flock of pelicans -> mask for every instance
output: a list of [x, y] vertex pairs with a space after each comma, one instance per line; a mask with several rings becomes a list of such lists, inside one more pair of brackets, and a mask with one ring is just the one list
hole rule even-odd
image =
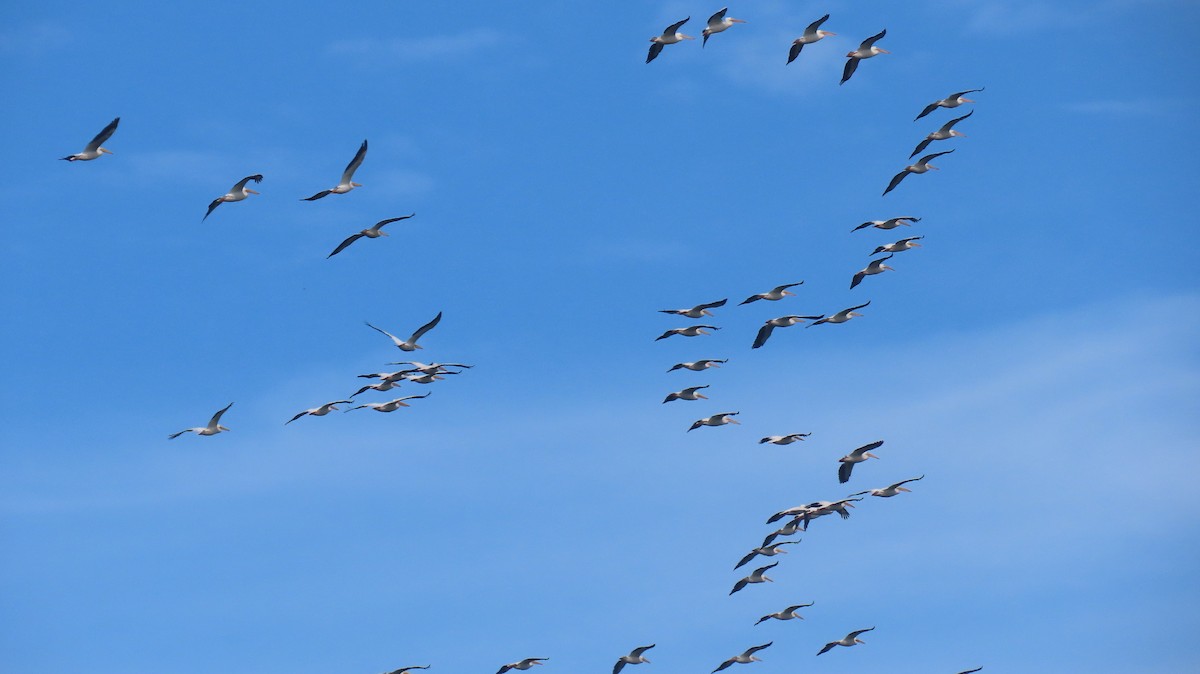
[[[813, 520], [836, 513], [845, 520], [854, 504], [867, 495], [888, 498], [910, 490], [904, 486], [924, 478], [924, 474], [880, 488], [857, 492], [837, 501], [818, 501], [776, 512], [767, 521], [768, 525], [788, 519], [735, 565], [735, 570], [759, 558], [786, 554], [784, 547], [799, 541], [775, 541], [806, 531]], [[347, 397], [301, 411], [283, 423], [289, 424], [307, 416], [322, 417], [369, 391], [387, 392], [405, 383], [427, 385], [461, 373], [472, 366], [460, 363], [424, 363], [410, 360], [387, 364], [405, 367], [394, 371], [363, 374], [358, 377], [373, 380]], [[766, 320], [756, 333], [751, 349], [762, 348], [776, 330], [808, 322], [807, 327], [823, 324], [843, 324], [858, 316], [869, 301], [826, 315], [785, 315]], [[849, 287], [856, 288], [865, 278], [894, 269], [886, 264], [895, 254], [921, 246], [918, 235], [875, 247], [871, 255], [885, 254], [854, 274]], [[368, 144], [365, 139], [335, 185], [301, 200], [314, 201], [332, 194], [343, 195], [362, 185], [352, 180], [366, 157]], [[850, 80], [862, 60], [890, 52], [875, 45], [888, 34], [883, 30], [863, 41], [857, 50], [849, 52], [840, 83]], [[418, 341], [441, 322], [441, 312], [403, 339], [369, 322], [365, 325], [387, 337], [401, 352], [410, 353], [422, 348]], [[839, 458], [838, 481], [845, 485], [850, 479], [855, 465], [877, 456], [873, 452], [885, 443], [879, 440], [858, 447]], [[81, 152], [61, 158], [71, 162], [93, 160], [112, 152], [103, 146], [118, 129], [119, 116], [106, 126]], [[261, 173], [241, 178], [227, 193], [211, 201], [203, 219], [207, 219], [221, 204], [241, 201], [257, 192], [249, 186], [263, 181]], [[812, 22], [790, 46], [787, 64], [799, 57], [804, 47], [836, 34], [820, 28], [831, 17], [827, 14]], [[647, 64], [658, 57], [665, 46], [693, 38], [679, 31], [690, 18], [669, 25], [662, 34], [652, 38]], [[335, 256], [360, 239], [385, 237], [384, 225], [414, 217], [416, 213], [384, 220], [345, 239], [327, 257]], [[895, 175], [882, 194], [890, 193], [908, 176], [936, 169], [929, 161], [954, 151], [927, 154]], [[925, 150], [932, 142], [964, 136], [953, 128], [974, 112], [947, 121], [918, 144], [909, 158]], [[727, 305], [727, 298], [686, 308], [659, 310], [665, 314], [696, 320], [714, 316], [713, 310]], [[779, 301], [793, 295], [803, 281], [784, 284], [747, 298], [738, 305]], [[216, 412], [206, 426], [187, 428], [168, 436], [171, 440], [189, 432], [207, 437], [231, 430], [220, 423], [232, 403]], [[427, 393], [356, 405], [348, 410], [368, 409], [388, 413], [409, 406], [408, 401], [429, 397]], [[745, 21], [727, 16], [726, 7], [711, 16], [702, 32], [704, 45], [710, 37]], [[955, 93], [927, 105], [915, 119], [919, 120], [940, 108], [954, 108], [973, 101], [964, 96], [983, 89], [973, 89]], [[861, 223], [850, 231], [873, 228], [886, 231], [920, 222], [919, 216], [901, 216]], [[719, 664], [713, 672], [761, 660], [757, 654], [773, 644], [769, 642], [751, 647]], [[736, 411], [716, 413], [696, 420], [687, 431], [739, 423]], [[765, 574], [780, 563], [776, 562], [757, 568], [734, 584], [730, 596], [751, 585], [773, 581]], [[707, 335], [718, 326], [694, 324], [664, 331], [656, 340]], [[865, 643], [859, 636], [876, 628], [870, 627], [851, 631], [842, 638], [826, 643], [816, 654]], [[728, 359], [709, 358], [674, 364], [667, 372], [682, 370], [701, 372], [727, 364]], [[707, 384], [690, 386], [668, 394], [663, 402], [706, 400]], [[808, 601], [762, 616], [756, 623], [803, 619], [798, 610], [814, 605]], [[651, 662], [644, 654], [656, 644], [638, 647], [617, 660], [612, 673], [617, 674], [626, 666]], [[787, 445], [805, 440], [811, 433], [763, 436], [758, 444]], [[527, 658], [501, 666], [497, 674], [542, 665], [549, 658]], [[430, 665], [398, 668], [388, 674], [404, 674]], [[959, 674], [981, 671], [981, 666]]]

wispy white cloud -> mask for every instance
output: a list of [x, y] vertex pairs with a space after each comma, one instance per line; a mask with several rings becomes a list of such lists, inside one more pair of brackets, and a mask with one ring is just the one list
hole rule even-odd
[[448, 35], [385, 39], [367, 38], [348, 39], [332, 42], [326, 50], [334, 55], [368, 56], [392, 61], [409, 62], [462, 58], [497, 45], [501, 43], [501, 34], [497, 31], [485, 28], [478, 28], [456, 34]]

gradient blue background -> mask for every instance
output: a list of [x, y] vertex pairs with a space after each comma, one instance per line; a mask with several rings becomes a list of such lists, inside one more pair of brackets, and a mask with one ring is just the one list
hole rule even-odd
[[[700, 44], [671, 45], [647, 67], [647, 38], [687, 14], [692, 35], [718, 7], [684, 2], [507, 4], [370, 2], [302, 7], [292, 3], [10, 3], [0, 10], [0, 81], [8, 104], [0, 198], [5, 367], [0, 462], [0, 671], [110, 674], [378, 672], [409, 664], [484, 674], [526, 656], [550, 657], [544, 673], [605, 672], [635, 645], [659, 644], [636, 674], [710, 670], [748, 646], [775, 640], [751, 672], [960, 672], [1181, 672], [1199, 667], [1200, 499], [1196, 499], [1200, 315], [1196, 252], [1198, 2], [922, 0], [900, 3], [757, 1], [729, 8], [748, 22]], [[405, 335], [441, 310], [446, 315], [417, 356], [478, 366], [432, 388], [434, 395], [390, 416], [364, 411], [282, 423], [300, 410], [343, 397], [400, 354], [362, 321]], [[912, 494], [864, 501], [849, 520], [820, 519], [763, 584], [728, 598], [737, 559], [761, 540], [772, 511], [922, 475]], [[886, 199], [878, 196], [919, 140], [965, 108], [911, 120], [932, 99], [982, 85], [975, 112], [936, 173], [911, 177]], [[845, 325], [781, 330], [758, 352], [748, 348], [761, 321], [785, 313], [827, 313], [872, 299], [865, 316]], [[715, 336], [653, 342], [663, 330], [690, 322], [655, 313], [724, 297]], [[925, 247], [894, 257], [895, 271], [846, 288], [875, 245], [923, 234]], [[372, 144], [353, 193], [304, 204], [298, 199], [331, 186], [364, 137]], [[887, 50], [839, 88], [844, 53], [885, 26]], [[201, 219], [207, 203], [244, 175], [263, 172], [262, 194]], [[60, 162], [119, 114], [112, 156], [85, 163]], [[887, 443], [844, 487], [835, 481], [838, 456], [876, 438]], [[789, 42], [826, 11], [831, 37], [784, 67]], [[326, 261], [338, 241], [376, 221], [415, 211], [419, 215]], [[165, 440], [233, 400], [225, 435]], [[745, 296], [803, 278], [796, 298], [735, 308]], [[874, 624], [866, 645], [812, 658], [825, 642]], [[739, 409], [743, 425], [683, 433], [696, 417]], [[849, 232], [862, 220], [920, 215], [912, 230]], [[666, 392], [707, 382], [712, 401], [659, 404]], [[759, 616], [807, 600], [806, 620], [752, 626]], [[728, 356], [721, 371], [664, 374], [673, 362]], [[800, 446], [757, 446], [761, 435], [813, 432]]]

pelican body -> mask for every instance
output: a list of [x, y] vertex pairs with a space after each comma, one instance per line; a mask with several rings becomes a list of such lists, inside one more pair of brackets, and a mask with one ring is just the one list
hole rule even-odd
[[786, 621], [796, 619], [803, 620], [804, 618], [798, 613], [798, 609], [809, 607], [815, 604], [811, 601], [810, 603], [790, 606], [781, 611], [768, 614], [759, 619], [755, 624], [759, 624], [770, 619], [774, 619], [782, 621]]
[[723, 32], [737, 23], [747, 23], [743, 20], [725, 16], [729, 7], [725, 7], [720, 10], [711, 16], [702, 32], [702, 48], [706, 45], [707, 41], [712, 34]]
[[692, 371], [702, 371], [709, 368], [719, 368], [721, 364], [727, 362], [727, 359], [703, 359], [698, 361], [690, 362], [678, 363], [671, 367], [668, 371], [669, 372], [681, 369], [686, 369]]
[[870, 452], [885, 443], [881, 439], [855, 449], [845, 456], [839, 459], [840, 464], [838, 473], [839, 483], [846, 483], [850, 477], [855, 464], [865, 461], [870, 458], [880, 458]]
[[922, 247], [917, 241], [923, 239], [923, 235], [916, 237], [908, 237], [892, 243], [877, 247], [870, 255], [875, 255], [884, 252], [891, 254], [908, 250], [917, 247]]
[[760, 555], [770, 557], [782, 554], [787, 554], [787, 551], [783, 550], [781, 546], [800, 543], [798, 541], [788, 541], [777, 544], [760, 546], [754, 549], [746, 555], [735, 565], [734, 569], [737, 569], [753, 560], [756, 557]]
[[673, 392], [667, 395], [663, 402], [664, 404], [675, 400], [682, 400], [693, 401], [701, 399], [708, 399], [705, 395], [698, 393], [699, 390], [710, 387], [708, 385], [689, 387], [677, 392]]
[[121, 119], [118, 117], [113, 120], [98, 134], [89, 142], [81, 152], [60, 158], [69, 162], [82, 161], [88, 161], [93, 160], [105, 154], [115, 154], [101, 145], [113, 135]]
[[768, 292], [756, 294], [749, 297], [738, 305], [740, 306], [761, 300], [776, 301], [795, 294], [787, 289], [801, 285], [805, 282], [801, 281], [796, 283], [786, 284], [778, 286]]
[[870, 300], [866, 303], [845, 309], [827, 317], [817, 320], [807, 325], [806, 328], [825, 323], [840, 324], [848, 321], [855, 317], [859, 317], [863, 314], [857, 313], [857, 309], [864, 308], [870, 304]]
[[913, 120], [916, 121], [936, 110], [940, 107], [950, 109], [955, 108], [965, 103], [974, 103], [975, 101], [971, 99], [965, 98], [966, 94], [982, 91], [985, 89], [983, 88], [957, 92], [952, 94], [946, 98], [934, 102], [925, 107], [921, 113]]
[[366, 325], [390, 338], [394, 345], [401, 350], [406, 352], [410, 352], [424, 348], [416, 343], [421, 337], [436, 326], [440, 321], [442, 317], [442, 312], [439, 312], [431, 321], [417, 329], [407, 340], [402, 340], [392, 334], [373, 325], [365, 321]]
[[514, 669], [519, 670], [527, 670], [536, 665], [542, 665], [549, 658], [527, 658], [518, 662], [506, 664], [501, 667], [496, 674], [504, 674], [510, 670]]
[[364, 140], [356, 154], [344, 171], [339, 184], [330, 189], [321, 191], [310, 197], [303, 199], [305, 201], [314, 201], [322, 198], [330, 194], [345, 194], [353, 189], [362, 185], [353, 181], [353, 176], [357, 169], [361, 166], [368, 148], [367, 140]]
[[838, 34], [828, 31], [820, 30], [820, 26], [831, 16], [827, 14], [809, 25], [801, 36], [794, 40], [790, 49], [787, 64], [793, 62], [800, 54], [805, 45], [814, 43], [828, 36], [835, 36]]
[[895, 270], [884, 263], [893, 256], [890, 254], [885, 257], [873, 260], [863, 269], [856, 273], [853, 277], [850, 285], [850, 289], [856, 288], [866, 276], [878, 274], [888, 270]]
[[842, 646], [849, 647], [866, 642], [858, 638], [859, 635], [876, 628], [872, 627], [867, 629], [859, 630], [850, 633], [845, 637], [839, 640], [827, 643], [817, 654], [818, 656], [830, 650], [836, 646]]
[[842, 78], [839, 84], [843, 84], [850, 79], [855, 72], [860, 61], [865, 59], [870, 58], [882, 53], [890, 53], [889, 51], [875, 46], [875, 42], [886, 36], [886, 28], [879, 33], [863, 41], [860, 45], [858, 49], [847, 53], [848, 60], [845, 66]]
[[872, 227], [877, 229], [886, 230], [894, 229], [900, 226], [911, 226], [911, 223], [919, 222], [922, 218], [911, 216], [901, 216], [884, 220], [875, 220], [865, 222], [855, 227], [852, 231], [857, 231], [865, 228]]
[[408, 216], [404, 216], [386, 219], [378, 222], [374, 225], [355, 234], [347, 238], [332, 251], [327, 257], [327, 259], [339, 253], [359, 239], [365, 237], [373, 239], [390, 235], [386, 232], [382, 231], [382, 227], [390, 223], [408, 219], [414, 217], [415, 213]]
[[942, 140], [946, 140], [955, 137], [966, 137], [966, 135], [953, 129], [953, 126], [971, 116], [974, 111], [972, 111], [967, 114], [953, 119], [946, 123], [936, 131], [931, 133], [923, 140], [919, 143], [910, 155], [911, 158], [928, 147], [931, 142]]
[[202, 223], [220, 204], [225, 203], [234, 202], [244, 200], [251, 194], [260, 194], [247, 186], [251, 180], [257, 184], [262, 182], [263, 177], [260, 173], [254, 175], [248, 176], [235, 183], [228, 193], [222, 196], [217, 198], [211, 202], [205, 215], [202, 219]]
[[794, 433], [796, 434], [766, 436], [759, 440], [759, 444], [764, 444], [768, 443], [778, 445], [787, 445], [804, 440], [812, 434], [810, 433]]
[[924, 475], [919, 477], [907, 479], [893, 484], [883, 488], [869, 490], [852, 494], [852, 496], [863, 495], [869, 494], [873, 496], [887, 498], [893, 497], [902, 492], [911, 492], [911, 490], [902, 486], [905, 484], [923, 479]]
[[221, 432], [230, 431], [230, 429], [219, 424], [223, 414], [233, 405], [232, 401], [230, 404], [215, 413], [205, 427], [197, 427], [185, 429], [179, 432], [169, 435], [167, 439], [174, 439], [186, 433], [191, 432], [201, 436], [208, 436], [215, 435]]
[[690, 16], [667, 27], [661, 35], [650, 38], [651, 45], [646, 60], [647, 64], [654, 60], [661, 52], [665, 45], [677, 43], [687, 39], [696, 39], [692, 36], [688, 36], [679, 31], [683, 24], [690, 20]]
[[823, 315], [813, 316], [788, 315], [767, 320], [759, 330], [753, 343], [751, 348], [756, 349], [762, 347], [768, 340], [772, 334], [775, 328], [791, 327], [805, 320], [817, 320], [823, 318]]
[[620, 657], [614, 666], [612, 674], [618, 674], [625, 665], [630, 664], [637, 664], [648, 663], [651, 661], [643, 655], [647, 650], [655, 647], [655, 643], [647, 646], [643, 646], [633, 649], [628, 655], [624, 655]]
[[748, 576], [738, 581], [729, 594], [731, 595], [745, 588], [748, 584], [752, 584], [766, 582], [772, 582], [774, 580], [765, 575], [766, 571], [778, 565], [779, 561], [775, 563], [756, 569]]
[[697, 420], [692, 425], [688, 430], [688, 432], [704, 426], [718, 426], [730, 424], [739, 424], [741, 423], [731, 417], [740, 414], [740, 412], [731, 412], [729, 413], [721, 413]]
[[297, 414], [284, 424], [286, 425], [307, 415], [316, 416], [324, 416], [333, 411], [338, 411], [336, 405], [341, 404], [352, 404], [353, 400], [340, 400], [338, 401], [330, 402], [322, 405], [317, 408], [312, 408], [301, 412]]
[[719, 327], [708, 325], [695, 325], [683, 328], [679, 328], [668, 330], [654, 340], [658, 341], [672, 336], [679, 335], [687, 337], [712, 334], [704, 330], [719, 330]]
[[393, 412], [402, 407], [411, 407], [405, 401], [413, 399], [425, 398], [432, 394], [427, 393], [422, 395], [407, 396], [382, 403], [369, 403], [352, 408], [346, 412], [369, 407], [375, 411], [387, 413]]
[[733, 657], [725, 661], [712, 672], [711, 674], [721, 671], [736, 663], [741, 664], [751, 663], [762, 660], [753, 654], [771, 646], [773, 642], [769, 642], [759, 646], [755, 646], [748, 649], [741, 654]]
[[893, 177], [888, 186], [882, 194], [885, 195], [897, 187], [904, 178], [911, 174], [923, 174], [930, 170], [938, 170], [938, 167], [934, 166], [930, 163], [935, 158], [952, 153], [956, 150], [947, 151], [935, 153], [924, 156], [914, 164], [907, 166], [899, 173]]

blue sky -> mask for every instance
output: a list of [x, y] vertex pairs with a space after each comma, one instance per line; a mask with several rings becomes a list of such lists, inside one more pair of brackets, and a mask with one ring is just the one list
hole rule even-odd
[[[533, 8], [470, 2], [429, 6], [369, 2], [301, 11], [286, 2], [81, 8], [72, 3], [17, 4], [0, 9], [0, 80], [10, 100], [0, 214], [7, 227], [3, 281], [6, 422], [0, 432], [0, 672], [380, 672], [411, 663], [484, 674], [526, 656], [550, 657], [545, 672], [604, 671], [636, 645], [659, 644], [636, 673], [706, 671], [749, 646], [775, 640], [751, 672], [852, 671], [1175, 672], [1196, 668], [1200, 504], [1195, 495], [1200, 295], [1193, 251], [1197, 134], [1196, 1], [1078, 2], [919, 0], [909, 3], [755, 1], [728, 11], [748, 22], [699, 44], [673, 45], [645, 66], [646, 39], [686, 15], [693, 35], [717, 7], [672, 1], [628, 6], [563, 1]], [[444, 383], [408, 410], [286, 420], [300, 410], [346, 396], [400, 354], [362, 321], [405, 335], [441, 310], [445, 316], [418, 356], [477, 365]], [[821, 519], [774, 571], [776, 582], [727, 597], [737, 560], [762, 539], [773, 511], [926, 474], [909, 495], [864, 501], [849, 520]], [[975, 111], [935, 171], [878, 196], [920, 140], [960, 110], [911, 121], [930, 100], [983, 85]], [[748, 348], [761, 321], [778, 315], [832, 312], [871, 299], [863, 317], [844, 325], [778, 330], [762, 350]], [[652, 339], [689, 321], [655, 313], [725, 297], [712, 337]], [[875, 246], [914, 234], [926, 246], [894, 257], [895, 270], [847, 288]], [[354, 192], [306, 204], [298, 199], [332, 186], [364, 137], [372, 144]], [[843, 54], [885, 26], [887, 54], [867, 61], [839, 88]], [[264, 173], [260, 194], [201, 220], [208, 202], [251, 173]], [[789, 41], [826, 11], [831, 37], [784, 67]], [[837, 457], [876, 438], [887, 442], [844, 486], [836, 482]], [[60, 163], [119, 115], [110, 158]], [[165, 440], [233, 400], [225, 435]], [[416, 211], [417, 216], [326, 260], [339, 241], [374, 222]], [[849, 232], [859, 222], [903, 215], [923, 217], [911, 230]], [[812, 658], [825, 642], [874, 624], [866, 645]], [[797, 297], [736, 308], [743, 297], [801, 279]], [[683, 433], [699, 416], [738, 409], [742, 425]], [[810, 600], [804, 622], [753, 624], [759, 616]], [[673, 362], [729, 357], [721, 371], [664, 373]], [[668, 391], [708, 383], [711, 401], [659, 403]], [[812, 431], [798, 446], [757, 446], [760, 436]]]

